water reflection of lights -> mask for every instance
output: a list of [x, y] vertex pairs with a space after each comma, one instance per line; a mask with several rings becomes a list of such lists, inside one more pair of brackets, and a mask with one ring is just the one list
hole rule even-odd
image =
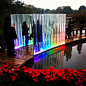
[[34, 58], [34, 63], [35, 63], [43, 59], [44, 58], [53, 54], [64, 49], [65, 49], [65, 45], [58, 47], [49, 51], [47, 51], [44, 53], [35, 57]]

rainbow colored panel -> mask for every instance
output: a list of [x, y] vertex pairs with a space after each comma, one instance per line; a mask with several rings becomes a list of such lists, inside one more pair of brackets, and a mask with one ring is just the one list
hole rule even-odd
[[60, 45], [65, 44], [65, 33], [66, 19], [66, 15], [64, 14], [33, 14], [32, 17], [33, 15], [33, 20], [34, 34], [34, 41], [33, 39], [34, 47], [34, 55], [38, 54], [47, 50], [51, 48], [53, 48]]

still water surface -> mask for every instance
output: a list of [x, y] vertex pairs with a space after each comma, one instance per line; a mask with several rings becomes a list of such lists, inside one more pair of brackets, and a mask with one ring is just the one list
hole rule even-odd
[[52, 66], [55, 68], [60, 69], [68, 68], [69, 70], [69, 68], [78, 70], [79, 69], [81, 68], [86, 69], [86, 41], [85, 40], [80, 42], [75, 43], [65, 46], [65, 49], [62, 50], [58, 52], [56, 52], [53, 54], [48, 54], [51, 52], [47, 52], [47, 54], [44, 54], [37, 57], [34, 57], [34, 60], [30, 61], [25, 64], [26, 67], [30, 67], [36, 69], [38, 68], [39, 69], [51, 68], [49, 67]]

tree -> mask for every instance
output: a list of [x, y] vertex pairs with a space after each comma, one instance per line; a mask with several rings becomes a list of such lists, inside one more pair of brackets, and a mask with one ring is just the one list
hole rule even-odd
[[50, 9], [46, 9], [45, 12], [46, 13], [51, 13], [51, 10]]
[[73, 13], [73, 11], [70, 6], [66, 6], [62, 9], [62, 13], [71, 14]]
[[4, 10], [9, 8], [8, 2], [5, 0], [0, 0], [0, 14], [4, 13]]
[[55, 11], [55, 13], [61, 13], [62, 9], [62, 7], [58, 7]]
[[73, 10], [74, 15], [76, 13], [78, 13], [78, 10]]
[[83, 5], [79, 7], [79, 11], [80, 13], [84, 13], [86, 9], [86, 7]]

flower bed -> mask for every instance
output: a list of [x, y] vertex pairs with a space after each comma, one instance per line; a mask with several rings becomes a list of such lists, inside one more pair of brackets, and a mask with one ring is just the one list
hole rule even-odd
[[[0, 86], [4, 84], [7, 86], [6, 84], [11, 84], [8, 86], [15, 84], [16, 83], [17, 85], [16, 86], [20, 84], [22, 84], [22, 86], [25, 86], [25, 84], [35, 84], [33, 85], [41, 84], [42, 86], [42, 83], [49, 84], [49, 86], [53, 84], [57, 85], [58, 84], [66, 84], [65, 86], [67, 86], [68, 83], [69, 86], [69, 84], [73, 86], [76, 85], [84, 86], [82, 85], [85, 84], [86, 84], [86, 69], [82, 69], [82, 68], [77, 71], [75, 70], [77, 69], [70, 69], [64, 68], [66, 69], [62, 69], [58, 70], [60, 69], [54, 69], [51, 65], [50, 69], [43, 69], [45, 70], [41, 69], [36, 69], [28, 68], [24, 66], [20, 69], [21, 68], [17, 68], [15, 65], [13, 71], [10, 63], [8, 63], [6, 64], [1, 66], [0, 69], [0, 80], [1, 78], [0, 82]], [[61, 85], [63, 86], [65, 85]]]

